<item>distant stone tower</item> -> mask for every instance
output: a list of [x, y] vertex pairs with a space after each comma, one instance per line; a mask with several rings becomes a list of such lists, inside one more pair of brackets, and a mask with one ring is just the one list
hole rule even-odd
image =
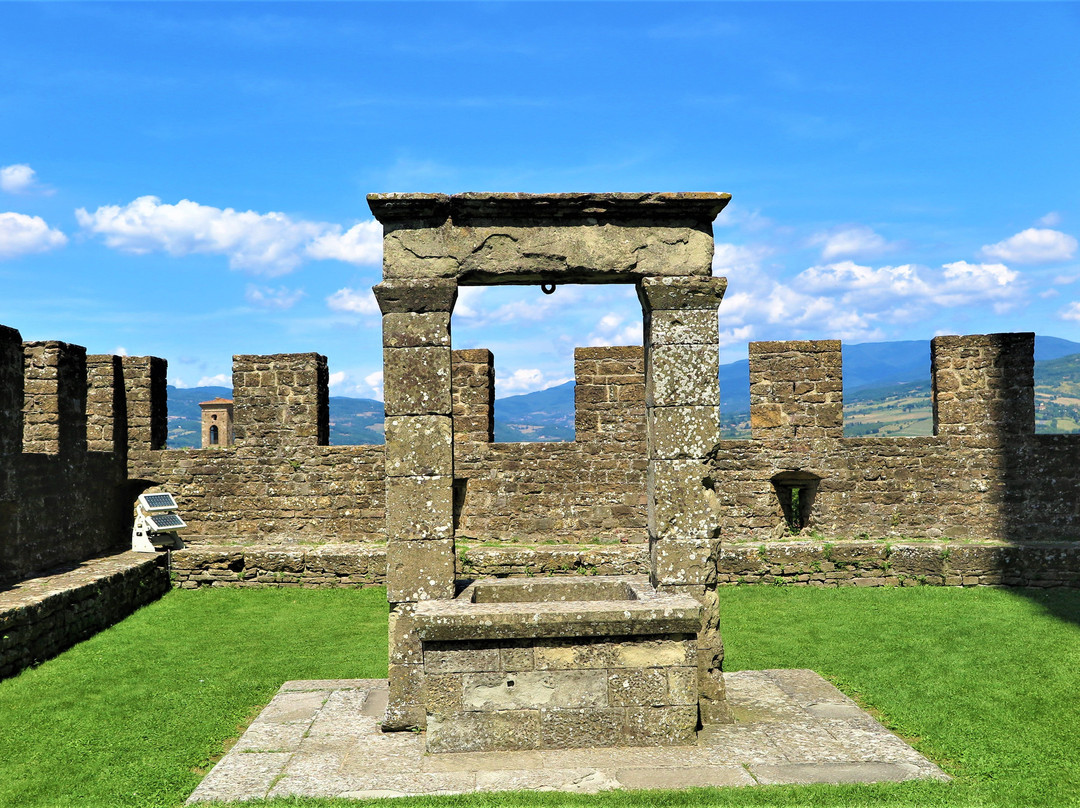
[[224, 447], [230, 446], [234, 443], [233, 424], [233, 401], [229, 399], [217, 398], [199, 403], [202, 410], [201, 423], [201, 448]]

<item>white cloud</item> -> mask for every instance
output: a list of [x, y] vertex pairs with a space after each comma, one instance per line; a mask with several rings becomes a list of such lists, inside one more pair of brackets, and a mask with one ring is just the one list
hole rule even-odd
[[116, 356], [125, 357], [129, 356], [128, 350], [122, 346], [118, 346], [112, 350], [112, 355]]
[[1060, 311], [1059, 315], [1061, 319], [1070, 320], [1080, 322], [1080, 301], [1074, 301]]
[[186, 389], [190, 387], [185, 381], [177, 377], [175, 377], [170, 380], [170, 382], [173, 386], [179, 389]]
[[713, 274], [717, 276], [758, 269], [762, 260], [773, 252], [772, 248], [764, 245], [738, 245], [727, 243], [716, 243], [714, 249], [714, 256], [712, 264]]
[[50, 190], [40, 185], [36, 178], [36, 172], [27, 164], [13, 164], [0, 168], [0, 190], [14, 194], [26, 194], [35, 192], [50, 194]]
[[380, 315], [380, 309], [377, 301], [370, 288], [357, 290], [347, 287], [338, 290], [326, 298], [326, 302], [329, 308], [335, 311], [371, 315]]
[[597, 326], [597, 330], [603, 333], [609, 333], [614, 331], [622, 324], [623, 318], [619, 315], [615, 313], [608, 313], [601, 318]]
[[754, 336], [755, 330], [752, 325], [745, 325], [745, 326], [722, 329], [719, 333], [719, 347], [725, 347], [732, 344], [747, 342]]
[[330, 388], [340, 387], [346, 380], [346, 374], [343, 370], [338, 372], [330, 373], [328, 379], [328, 384]]
[[13, 212], [0, 213], [0, 260], [12, 258], [27, 254], [44, 252], [64, 246], [68, 239], [60, 230], [50, 228], [42, 218]]
[[216, 386], [223, 386], [232, 387], [232, 382], [231, 377], [226, 376], [223, 372], [212, 376], [204, 376], [196, 383], [195, 387]]
[[845, 261], [833, 264], [811, 267], [796, 276], [795, 283], [811, 290], [839, 293], [841, 303], [877, 308], [883, 304], [894, 309], [906, 301], [944, 306], [968, 305], [989, 300], [1012, 300], [1019, 291], [1018, 273], [1002, 264], [974, 264], [962, 261], [945, 264], [940, 271], [914, 265], [886, 266], [874, 268]]
[[378, 264], [382, 259], [382, 225], [374, 219], [355, 225], [343, 233], [340, 225], [331, 226], [330, 231], [312, 241], [306, 248], [307, 255], [315, 259], [334, 259], [355, 264]]
[[496, 385], [500, 393], [505, 394], [512, 393], [517, 394], [542, 390], [565, 383], [570, 380], [569, 378], [547, 379], [541, 370], [533, 368], [515, 370], [507, 379], [496, 376]]
[[290, 289], [284, 286], [274, 288], [249, 284], [245, 292], [245, 298], [250, 302], [258, 306], [272, 309], [285, 310], [290, 308], [298, 302], [304, 295], [303, 289]]
[[1037, 224], [1044, 227], [1054, 227], [1060, 224], [1062, 220], [1062, 217], [1059, 212], [1051, 211], [1037, 220]]
[[76, 210], [77, 221], [84, 230], [103, 237], [108, 247], [136, 254], [162, 251], [174, 256], [212, 254], [228, 256], [230, 267], [272, 276], [291, 272], [305, 260], [333, 258], [358, 263], [377, 263], [379, 253], [371, 245], [371, 223], [362, 223], [343, 233], [340, 225], [293, 219], [281, 212], [260, 213], [208, 206], [184, 199], [174, 205], [162, 203], [157, 196], [142, 196], [124, 206], [112, 205], [102, 206], [92, 213], [83, 208]]
[[459, 287], [458, 294], [453, 313], [456, 316], [464, 318], [476, 318], [480, 316], [477, 306], [485, 290], [485, 287]]
[[1044, 299], [1048, 299], [1060, 296], [1060, 292], [1056, 289], [1050, 288], [1039, 293], [1039, 297]]
[[981, 254], [987, 258], [1024, 264], [1043, 263], [1068, 260], [1072, 258], [1077, 249], [1078, 243], [1076, 238], [1062, 232], [1050, 229], [1029, 228], [1003, 241], [982, 247]]
[[379, 370], [364, 377], [364, 383], [371, 389], [374, 396], [377, 400], [382, 400], [383, 396], [383, 371]]
[[852, 225], [826, 232], [817, 233], [809, 240], [812, 245], [822, 245], [822, 258], [827, 261], [838, 258], [869, 257], [880, 255], [896, 247], [869, 227], [862, 225]]

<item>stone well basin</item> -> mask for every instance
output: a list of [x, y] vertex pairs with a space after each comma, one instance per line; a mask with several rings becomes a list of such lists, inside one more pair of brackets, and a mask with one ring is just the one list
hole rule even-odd
[[486, 751], [594, 746], [693, 744], [698, 721], [696, 639], [702, 608], [693, 597], [657, 592], [645, 576], [598, 576], [578, 579], [487, 579], [473, 583], [453, 599], [417, 603], [414, 624], [422, 643], [427, 742], [429, 752]]

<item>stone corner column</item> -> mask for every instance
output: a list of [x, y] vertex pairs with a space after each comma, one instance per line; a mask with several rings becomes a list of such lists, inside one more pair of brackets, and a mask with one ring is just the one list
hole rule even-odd
[[644, 318], [648, 463], [647, 493], [651, 583], [659, 589], [693, 596], [702, 606], [702, 620], [697, 639], [698, 661], [699, 714], [702, 724], [731, 722], [722, 675], [723, 644], [720, 634], [716, 576], [719, 541], [716, 496], [706, 457], [719, 440], [718, 309], [727, 285], [725, 278], [703, 277], [642, 278], [637, 287]]
[[455, 590], [455, 562], [453, 504], [453, 409], [450, 319], [457, 292], [456, 281], [439, 279], [385, 280], [373, 288], [383, 314], [387, 569], [387, 594], [390, 605], [389, 636], [389, 700], [383, 728], [390, 731], [425, 727], [422, 650], [412, 626], [415, 604], [423, 600], [452, 598]]

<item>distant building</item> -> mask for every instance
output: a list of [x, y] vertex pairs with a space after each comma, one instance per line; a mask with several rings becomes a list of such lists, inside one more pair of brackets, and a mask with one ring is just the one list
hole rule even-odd
[[217, 398], [199, 403], [202, 410], [201, 421], [201, 448], [224, 447], [231, 446], [234, 440], [233, 429], [233, 403], [232, 399]]

